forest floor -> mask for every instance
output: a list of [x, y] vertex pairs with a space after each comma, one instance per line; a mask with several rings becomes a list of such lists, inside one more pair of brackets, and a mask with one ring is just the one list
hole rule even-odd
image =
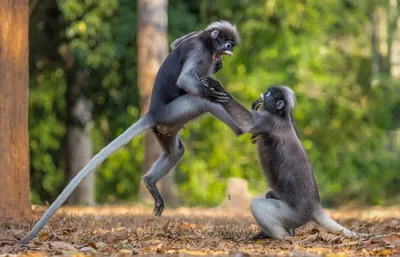
[[[308, 224], [296, 230], [294, 236], [282, 241], [268, 239], [258, 240], [249, 239], [259, 231], [249, 210], [239, 212], [223, 209], [182, 208], [165, 210], [162, 217], [154, 217], [151, 208], [138, 205], [83, 207], [64, 207], [48, 223], [36, 239], [23, 246], [14, 243], [24, 236], [44, 211], [40, 208], [35, 209], [34, 220], [0, 220], [0, 256], [20, 256], [33, 257], [56, 256], [104, 256], [127, 257], [135, 255], [158, 256], [216, 256], [243, 257], [251, 255], [276, 256], [400, 256], [400, 236], [393, 235], [378, 239], [351, 240], [325, 232], [315, 224]], [[340, 210], [326, 210], [330, 215], [341, 224], [358, 232], [382, 234], [380, 233], [400, 232], [400, 207], [374, 208], [359, 210], [348, 209]]]

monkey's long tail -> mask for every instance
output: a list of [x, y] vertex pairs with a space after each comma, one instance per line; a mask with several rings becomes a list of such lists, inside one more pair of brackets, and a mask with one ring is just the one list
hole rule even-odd
[[380, 238], [391, 235], [400, 235], [400, 233], [392, 233], [376, 235], [374, 234], [367, 234], [355, 232], [348, 229], [342, 226], [335, 221], [331, 218], [328, 215], [322, 208], [320, 208], [315, 212], [314, 216], [314, 220], [320, 225], [326, 229], [330, 232], [337, 235], [343, 235], [344, 237], [351, 238]]
[[319, 208], [314, 214], [314, 220], [320, 225], [326, 229], [330, 232], [337, 235], [341, 234], [345, 237], [350, 238], [354, 238], [359, 237], [362, 235], [360, 234], [352, 231], [342, 226], [335, 221], [330, 217], [328, 215], [322, 208]]
[[134, 138], [146, 130], [152, 128], [156, 123], [153, 117], [149, 112], [137, 122], [127, 129], [124, 133], [119, 136], [104, 148], [90, 160], [88, 164], [74, 177], [58, 197], [48, 209], [27, 236], [17, 243], [22, 244], [26, 244], [36, 236], [46, 223], [61, 206], [84, 178], [86, 177], [99, 165], [109, 156], [114, 152], [125, 145], [129, 142]]

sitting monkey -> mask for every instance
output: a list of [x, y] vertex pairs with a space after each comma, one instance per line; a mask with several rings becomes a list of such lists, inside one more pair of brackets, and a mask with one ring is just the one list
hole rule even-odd
[[265, 199], [253, 199], [251, 203], [251, 211], [262, 232], [256, 237], [268, 237], [276, 239], [282, 239], [292, 234], [293, 229], [300, 227], [310, 221], [315, 221], [332, 233], [350, 237], [371, 236], [350, 231], [331, 219], [324, 211], [321, 205], [317, 184], [314, 176], [313, 169], [306, 152], [299, 138], [292, 114], [295, 104], [295, 94], [290, 88], [283, 86], [272, 86], [253, 103], [251, 111], [246, 109], [227, 92], [222, 87], [219, 82], [211, 78], [206, 78], [201, 81], [206, 86], [212, 88], [217, 92], [225, 93], [230, 99], [226, 102], [221, 102], [223, 107], [244, 132], [253, 133], [252, 140], [257, 141], [260, 162], [265, 176], [271, 189], [267, 194]]

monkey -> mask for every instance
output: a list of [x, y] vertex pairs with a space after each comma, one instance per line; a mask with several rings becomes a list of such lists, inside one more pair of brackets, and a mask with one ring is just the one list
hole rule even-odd
[[206, 113], [210, 113], [225, 124], [238, 136], [243, 133], [236, 123], [217, 102], [223, 102], [228, 99], [224, 94], [204, 86], [199, 78], [210, 76], [221, 68], [223, 55], [233, 56], [233, 50], [240, 42], [240, 37], [236, 26], [225, 20], [219, 20], [208, 25], [204, 30], [192, 32], [174, 41], [171, 45], [172, 50], [163, 62], [156, 75], [151, 97], [149, 111], [134, 124], [92, 158], [89, 162], [70, 182], [48, 209], [27, 236], [17, 243], [25, 244], [35, 237], [51, 217], [61, 206], [83, 179], [88, 175], [109, 156], [114, 152], [125, 145], [137, 136], [148, 130], [155, 135], [163, 151], [161, 155], [142, 178], [144, 183], [154, 199], [155, 203], [153, 212], [155, 216], [161, 216], [164, 208], [164, 201], [156, 185], [183, 157], [185, 150], [184, 145], [178, 133], [187, 123]]
[[267, 193], [265, 198], [254, 198], [250, 204], [252, 215], [262, 230], [255, 238], [266, 237], [274, 239], [283, 239], [293, 234], [293, 230], [313, 220], [332, 233], [342, 235], [349, 238], [366, 237], [381, 237], [385, 235], [379, 236], [354, 232], [342, 226], [328, 216], [322, 207], [313, 168], [300, 138], [292, 115], [296, 100], [293, 90], [286, 86], [278, 85], [271, 85], [252, 105], [252, 110], [248, 110], [243, 106], [224, 89], [219, 82], [210, 77], [201, 79], [204, 85], [223, 93], [229, 97], [229, 101], [218, 101], [227, 112], [239, 125], [244, 132], [253, 134], [252, 140], [256, 135], [259, 158], [263, 172], [271, 189]]

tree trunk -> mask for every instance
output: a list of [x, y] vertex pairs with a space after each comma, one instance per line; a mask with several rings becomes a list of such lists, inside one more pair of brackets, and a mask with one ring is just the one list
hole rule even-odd
[[[388, 47], [389, 71], [393, 81], [400, 80], [400, 8], [398, 0], [390, 0], [389, 3], [388, 36]], [[397, 142], [400, 137], [400, 129], [393, 130], [393, 117], [391, 117], [389, 121], [388, 141], [389, 141], [388, 147], [391, 152], [397, 150]], [[387, 96], [391, 92], [386, 92]]]
[[[89, 162], [92, 157], [92, 145], [89, 137], [87, 133], [89, 124], [92, 120], [92, 103], [85, 98], [81, 93], [81, 89], [85, 82], [85, 73], [82, 71], [76, 71], [72, 69], [67, 72], [67, 90], [66, 94], [67, 102], [67, 121], [66, 144], [66, 167], [65, 171], [66, 175], [66, 182], [70, 182], [83, 167]], [[94, 173], [92, 173], [84, 179], [68, 199], [66, 204], [94, 205]]]
[[377, 76], [380, 70], [380, 62], [379, 41], [378, 32], [379, 24], [378, 19], [379, 15], [377, 13], [376, 7], [374, 6], [371, 11], [370, 15], [371, 29], [371, 45], [372, 63], [371, 61], [372, 68], [371, 66], [373, 76]]
[[[158, 70], [163, 61], [168, 54], [167, 31], [167, 12], [168, 0], [138, 0], [138, 86], [139, 90], [141, 115], [145, 114], [148, 110], [154, 81]], [[153, 133], [148, 132], [145, 137], [145, 156], [143, 166], [143, 173], [147, 172], [151, 166], [161, 153], [158, 143]], [[167, 204], [174, 205], [177, 201], [177, 196], [173, 176], [173, 170], [167, 176], [162, 179], [160, 188], [161, 192], [165, 197], [164, 199]], [[149, 202], [153, 201], [151, 196], [143, 184], [141, 183], [139, 195], [142, 201]]]
[[2, 184], [0, 188], [0, 218], [13, 218], [24, 217], [30, 213], [29, 162], [28, 133], [28, 86], [29, 80], [28, 57], [28, 33], [29, 11], [29, 0], [0, 0], [0, 133], [1, 137], [0, 144], [0, 176]]

